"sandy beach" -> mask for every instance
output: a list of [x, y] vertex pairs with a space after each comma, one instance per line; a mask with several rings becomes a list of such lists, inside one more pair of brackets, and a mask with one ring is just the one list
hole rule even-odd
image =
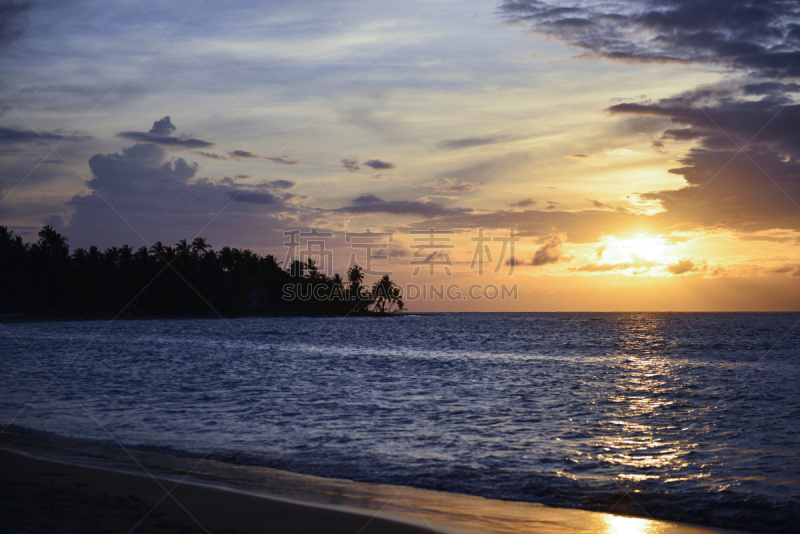
[[[497, 500], [413, 488], [325, 479], [276, 471], [276, 483], [285, 485], [284, 492], [275, 492], [278, 498], [187, 482], [177, 485], [174, 479], [131, 474], [37, 458], [21, 452], [0, 449], [0, 531], [24, 532], [28, 534], [52, 532], [144, 532], [307, 533], [358, 534], [377, 533], [418, 534], [435, 532], [440, 534], [537, 533], [648, 533], [655, 534], [731, 532], [663, 521]], [[284, 495], [296, 495], [299, 486], [304, 486], [309, 504], [286, 499]], [[320, 495], [336, 496], [325, 503]]]
[[[0, 451], [0, 529], [30, 533], [63, 532], [143, 532], [162, 533], [191, 532], [261, 533], [266, 532], [291, 534], [298, 533], [325, 532], [346, 534], [363, 533], [425, 534], [434, 531], [380, 518], [292, 503], [201, 486], [182, 484], [175, 488], [174, 482], [46, 461], [7, 451]], [[174, 487], [171, 497], [164, 496]]]

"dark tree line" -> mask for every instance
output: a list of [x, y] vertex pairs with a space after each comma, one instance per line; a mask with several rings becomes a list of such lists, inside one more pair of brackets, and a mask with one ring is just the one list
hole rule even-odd
[[66, 238], [47, 225], [41, 229], [37, 243], [28, 244], [4, 226], [0, 226], [0, 314], [20, 314], [78, 316], [114, 315], [121, 312], [134, 315], [238, 315], [250, 313], [346, 314], [385, 313], [404, 310], [399, 288], [386, 276], [371, 287], [364, 285], [363, 271], [357, 265], [348, 270], [346, 280], [337, 274], [329, 278], [317, 269], [313, 261], [295, 261], [285, 268], [270, 255], [262, 257], [250, 251], [227, 247], [215, 252], [203, 238], [196, 238], [190, 243], [183, 239], [173, 247], [158, 243], [135, 250], [127, 245], [100, 250], [96, 247], [69, 249]]

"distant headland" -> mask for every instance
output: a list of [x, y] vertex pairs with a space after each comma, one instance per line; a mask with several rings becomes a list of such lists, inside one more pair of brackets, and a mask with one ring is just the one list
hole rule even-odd
[[5, 226], [0, 226], [0, 320], [62, 320], [114, 318], [281, 316], [390, 316], [405, 311], [400, 289], [387, 275], [371, 285], [364, 284], [364, 271], [358, 264], [351, 266], [343, 277], [338, 274], [331, 276], [319, 271], [313, 260], [303, 261], [295, 260], [285, 267], [271, 255], [261, 256], [249, 250], [225, 247], [215, 252], [202, 236], [170, 246], [158, 242], [135, 250], [128, 245], [100, 250], [96, 247], [69, 249], [66, 238], [48, 225], [41, 228], [36, 243], [26, 243]]

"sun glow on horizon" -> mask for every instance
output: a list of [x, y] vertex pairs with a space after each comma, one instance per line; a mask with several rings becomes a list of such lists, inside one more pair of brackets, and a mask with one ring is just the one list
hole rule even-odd
[[612, 263], [630, 262], [642, 259], [654, 263], [668, 263], [677, 259], [675, 255], [670, 253], [669, 249], [670, 245], [662, 235], [651, 236], [640, 234], [636, 237], [619, 239], [611, 235], [604, 239], [596, 250], [597, 257]]

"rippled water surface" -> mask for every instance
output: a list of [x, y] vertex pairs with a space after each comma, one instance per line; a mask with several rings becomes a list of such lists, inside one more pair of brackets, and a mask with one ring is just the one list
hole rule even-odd
[[418, 486], [487, 496], [760, 531], [794, 532], [800, 520], [800, 314], [456, 314], [389, 318], [277, 318], [5, 324], [0, 331], [3, 371], [0, 375], [0, 417], [7, 430], [162, 451], [264, 465], [311, 474]]

